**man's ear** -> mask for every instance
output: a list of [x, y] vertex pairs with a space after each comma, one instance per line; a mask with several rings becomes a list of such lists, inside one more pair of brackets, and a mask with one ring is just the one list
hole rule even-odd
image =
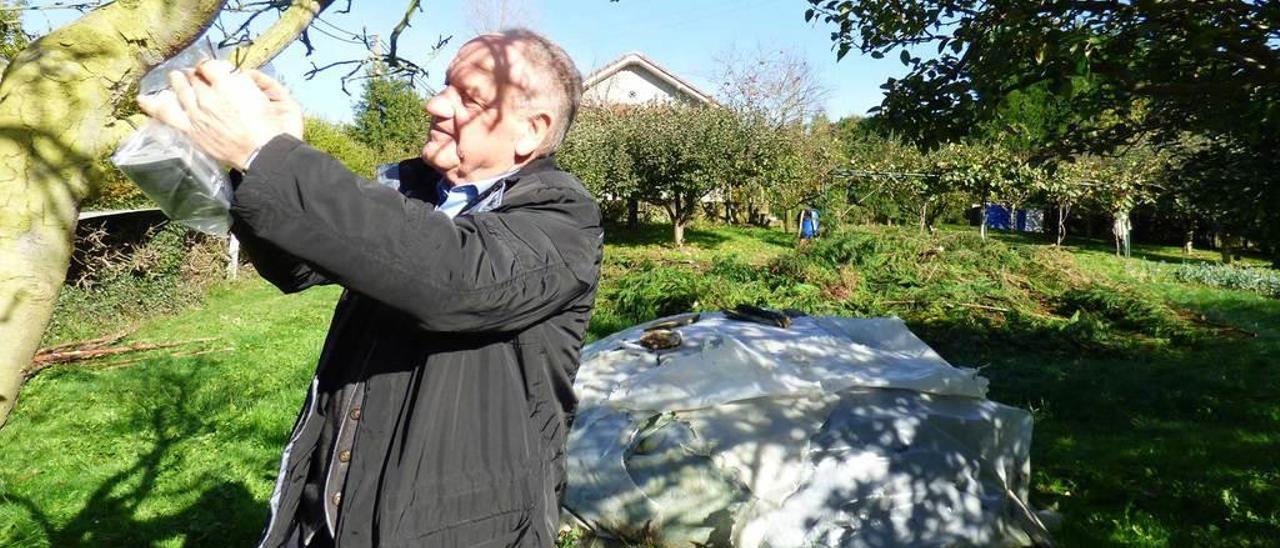
[[544, 111], [534, 111], [526, 120], [523, 133], [516, 143], [515, 152], [518, 157], [528, 157], [537, 153], [549, 134], [552, 123], [552, 116]]

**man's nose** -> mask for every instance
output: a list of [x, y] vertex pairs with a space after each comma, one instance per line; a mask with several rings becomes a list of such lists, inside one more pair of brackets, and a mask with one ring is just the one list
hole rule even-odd
[[428, 114], [435, 118], [452, 118], [454, 113], [452, 104], [445, 95], [445, 92], [441, 92], [429, 99], [426, 103], [425, 108]]

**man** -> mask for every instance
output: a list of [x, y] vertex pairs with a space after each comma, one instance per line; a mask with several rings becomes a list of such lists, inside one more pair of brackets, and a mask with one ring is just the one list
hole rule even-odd
[[564, 51], [532, 31], [517, 30], [477, 37], [463, 46], [448, 69], [446, 86], [425, 105], [433, 119], [421, 158], [398, 163], [398, 190], [360, 179], [330, 157], [301, 142], [301, 110], [280, 85], [259, 73], [233, 74], [228, 65], [209, 61], [188, 74], [171, 74], [172, 100], [139, 99], [145, 111], [183, 130], [209, 154], [235, 167], [232, 228], [262, 276], [289, 293], [326, 281], [344, 286], [311, 388], [283, 456], [262, 546], [552, 546], [564, 476], [564, 444], [576, 403], [572, 383], [599, 276], [602, 231], [598, 209], [579, 181], [555, 167], [552, 155], [570, 126], [581, 94], [581, 77]]

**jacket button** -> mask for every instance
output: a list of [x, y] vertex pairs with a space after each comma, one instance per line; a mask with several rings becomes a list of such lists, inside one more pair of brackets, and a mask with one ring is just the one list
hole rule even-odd
[[361, 410], [359, 407], [355, 407], [350, 411], [349, 416], [351, 420], [359, 420], [361, 416]]
[[342, 493], [340, 492], [333, 494], [332, 501], [335, 506], [340, 505]]
[[348, 449], [340, 452], [338, 456], [338, 460], [343, 463], [348, 463], [351, 457], [351, 453]]

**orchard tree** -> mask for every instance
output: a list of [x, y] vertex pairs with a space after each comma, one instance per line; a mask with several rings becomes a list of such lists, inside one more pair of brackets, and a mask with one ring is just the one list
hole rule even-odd
[[579, 111], [570, 132], [556, 154], [557, 161], [563, 168], [579, 177], [601, 204], [606, 214], [619, 211], [636, 200], [639, 186], [634, 163], [628, 149], [629, 125], [628, 108], [604, 105], [584, 105]]
[[1184, 195], [1211, 202], [1216, 224], [1247, 231], [1271, 249], [1277, 266], [1280, 259], [1280, 170], [1275, 169], [1275, 151], [1280, 148], [1280, 13], [1275, 2], [1249, 0], [1154, 1], [928, 0], [810, 0], [804, 18], [828, 23], [838, 57], [856, 49], [873, 57], [895, 56], [908, 68], [905, 77], [888, 79], [876, 121], [927, 147], [998, 132], [1035, 150], [1038, 161], [1067, 161], [1079, 152], [1108, 157], [1139, 143], [1165, 147], [1191, 135], [1212, 143], [1177, 169], [1195, 174], [1181, 179]]
[[715, 188], [723, 186], [736, 177], [735, 160], [743, 153], [742, 143], [739, 138], [740, 122], [731, 111], [711, 106], [672, 104], [655, 104], [637, 108], [629, 112], [627, 149], [633, 163], [639, 199], [663, 208], [672, 223], [674, 243], [678, 246], [683, 245], [685, 227], [693, 220], [703, 199]]
[[1076, 169], [1081, 183], [1090, 186], [1089, 198], [1099, 210], [1106, 212], [1112, 217], [1116, 255], [1128, 256], [1129, 237], [1132, 227], [1129, 215], [1137, 206], [1153, 202], [1157, 189], [1155, 180], [1164, 170], [1159, 156], [1148, 150], [1135, 149], [1124, 155], [1108, 157], [1083, 156], [1075, 160]]
[[852, 153], [849, 173], [858, 192], [859, 203], [875, 210], [886, 219], [915, 219], [922, 232], [930, 229], [942, 211], [951, 180], [940, 177], [939, 168], [948, 169], [948, 165], [936, 166], [938, 154], [927, 154], [914, 145], [891, 137], [867, 136], [849, 148]]
[[[74, 21], [26, 45], [9, 63], [0, 82], [0, 272], [0, 410], [2, 422], [15, 404], [20, 384], [50, 318], [69, 263], [79, 205], [101, 178], [95, 161], [108, 153], [143, 120], [134, 105], [140, 79], [153, 67], [185, 48], [208, 30], [228, 6], [226, 0], [128, 0], [103, 3]], [[259, 67], [304, 33], [313, 19], [330, 5], [333, 0], [294, 0], [238, 4], [234, 6], [247, 21], [226, 40], [238, 45], [229, 59], [241, 67]], [[410, 0], [405, 18], [392, 34], [390, 51], [383, 56], [394, 74], [418, 67], [396, 55], [396, 40], [420, 2]], [[249, 37], [250, 24], [258, 15], [278, 11], [279, 17], [256, 36]], [[351, 61], [358, 69], [364, 61]]]
[[1087, 162], [1068, 161], [1058, 164], [1055, 169], [1046, 172], [1039, 186], [1041, 196], [1054, 205], [1057, 213], [1055, 246], [1062, 246], [1067, 234], [1067, 221], [1072, 208], [1088, 199], [1090, 186], [1086, 182], [1093, 177], [1091, 170], [1094, 166]]
[[[781, 214], [786, 228], [790, 229], [794, 214], [800, 207], [810, 205], [829, 209], [827, 192], [835, 171], [843, 162], [833, 125], [826, 121], [825, 117], [817, 116], [806, 127], [794, 126], [786, 131], [766, 133], [774, 138], [774, 159], [769, 172], [759, 178], [760, 190], [765, 202], [772, 210]], [[836, 226], [828, 221], [827, 226]]]
[[1014, 184], [1015, 180], [1012, 176], [1016, 171], [1016, 163], [1004, 148], [963, 144], [948, 144], [935, 152], [937, 159], [934, 165], [940, 174], [941, 184], [968, 194], [976, 200], [980, 208], [980, 235], [985, 240], [988, 217], [987, 205], [994, 202], [1000, 196], [1007, 194], [1009, 185]]

